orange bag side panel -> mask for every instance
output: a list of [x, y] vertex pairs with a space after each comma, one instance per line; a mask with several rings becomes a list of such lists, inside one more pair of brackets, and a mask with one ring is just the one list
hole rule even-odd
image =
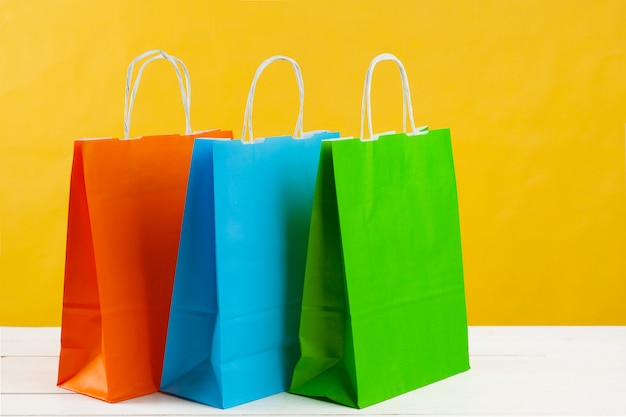
[[87, 197], [85, 187], [82, 148], [83, 141], [76, 141], [74, 147], [74, 156], [71, 177], [68, 224], [61, 341], [62, 347], [60, 355], [58, 385], [68, 389], [80, 392], [87, 392], [98, 398], [106, 399], [108, 388], [105, 369], [94, 373], [90, 371], [87, 376], [82, 370], [92, 368], [94, 363], [98, 363], [104, 368], [101, 349], [102, 343], [102, 330], [99, 295]]

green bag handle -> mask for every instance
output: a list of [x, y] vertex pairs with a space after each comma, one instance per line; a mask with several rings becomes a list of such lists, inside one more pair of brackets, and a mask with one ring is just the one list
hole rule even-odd
[[[245, 144], [251, 144], [255, 143], [252, 125], [252, 121], [253, 101], [257, 82], [260, 76], [267, 66], [274, 62], [281, 61], [287, 61], [292, 65], [295, 74], [299, 89], [300, 107], [295, 129], [293, 135], [294, 139], [302, 139], [304, 135], [303, 128], [304, 87], [302, 75], [300, 67], [295, 60], [289, 57], [281, 55], [276, 55], [263, 61], [257, 69], [254, 76], [249, 92], [245, 109], [241, 140]], [[246, 133], [248, 133], [248, 140], [246, 140]]]
[[[421, 126], [416, 128], [414, 120], [412, 103], [407, 73], [401, 61], [395, 55], [388, 53], [384, 53], [375, 57], [370, 64], [366, 75], [362, 100], [360, 137], [362, 141], [376, 140], [380, 134], [374, 134], [373, 129], [371, 103], [371, 87], [373, 72], [377, 64], [382, 61], [394, 61], [397, 65], [401, 76], [403, 95], [403, 131], [408, 134], [415, 135], [428, 133], [428, 126]], [[364, 127], [366, 114], [367, 115], [369, 134], [369, 138], [364, 138]], [[406, 123], [407, 113], [408, 113], [411, 131], [407, 133], [407, 127]], [[396, 133], [394, 132], [385, 132], [388, 133]]]
[[[161, 50], [150, 50], [141, 54], [131, 61], [127, 71], [125, 95], [124, 120], [124, 138], [129, 139], [132, 112], [138, 88], [145, 66], [154, 60], [165, 59], [172, 64], [175, 70], [179, 83], [182, 101], [185, 114], [186, 124], [185, 133], [188, 135], [192, 133], [190, 118], [190, 105], [191, 91], [189, 74], [186, 66], [179, 58], [170, 55]], [[148, 58], [139, 68], [136, 79], [132, 81], [135, 64], [145, 58]], [[183, 69], [184, 78], [181, 74], [179, 66]]]

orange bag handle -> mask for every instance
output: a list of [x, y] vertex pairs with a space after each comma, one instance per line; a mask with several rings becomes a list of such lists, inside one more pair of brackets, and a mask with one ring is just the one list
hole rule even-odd
[[[186, 134], [188, 135], [192, 133], [190, 118], [190, 107], [191, 91], [189, 74], [186, 66], [180, 59], [161, 50], [151, 50], [141, 54], [131, 61], [128, 68], [127, 73], [125, 95], [124, 118], [124, 139], [130, 139], [130, 127], [132, 112], [140, 80], [146, 65], [155, 60], [164, 59], [171, 63], [175, 70], [179, 83], [182, 101], [185, 114], [186, 124]], [[151, 57], [143, 62], [138, 71], [136, 79], [132, 82], [132, 77], [135, 64], [146, 57]], [[181, 74], [179, 66], [183, 69], [184, 78]]]

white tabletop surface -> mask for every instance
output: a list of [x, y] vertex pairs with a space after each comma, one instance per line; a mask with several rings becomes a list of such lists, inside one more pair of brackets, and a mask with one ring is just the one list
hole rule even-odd
[[284, 393], [226, 410], [221, 410], [158, 393], [115, 404], [110, 404], [58, 388], [55, 384], [58, 363], [60, 328], [0, 328], [0, 416], [232, 416], [277, 415], [281, 416], [356, 415], [398, 416], [413, 415], [626, 415], [626, 326], [615, 327], [470, 327], [469, 333], [471, 370], [420, 389], [361, 410]]

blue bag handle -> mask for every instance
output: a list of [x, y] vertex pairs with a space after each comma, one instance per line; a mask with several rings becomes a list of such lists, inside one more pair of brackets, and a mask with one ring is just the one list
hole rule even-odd
[[[299, 113], [295, 129], [293, 135], [294, 139], [303, 139], [303, 118], [304, 96], [304, 85], [300, 67], [295, 60], [286, 56], [276, 55], [263, 61], [257, 69], [254, 76], [248, 95], [244, 116], [241, 139], [243, 143], [251, 144], [255, 143], [252, 125], [252, 121], [253, 101], [257, 82], [260, 76], [267, 66], [276, 61], [288, 61], [293, 67], [299, 90], [300, 106]], [[248, 133], [248, 140], [246, 140], [246, 133]]]

